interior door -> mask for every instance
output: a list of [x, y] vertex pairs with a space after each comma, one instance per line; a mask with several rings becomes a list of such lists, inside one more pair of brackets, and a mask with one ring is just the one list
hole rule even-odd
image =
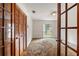
[[22, 21], [24, 21], [23, 17], [23, 13], [21, 11], [20, 17], [21, 15], [20, 20], [20, 55], [24, 54], [23, 53], [23, 48], [24, 40], [23, 42], [24, 38], [23, 36], [24, 32], [23, 34], [24, 30], [24, 25], [23, 27], [24, 22]]
[[15, 45], [14, 42], [15, 44], [15, 39], [14, 30], [15, 32], [14, 27], [14, 23], [15, 25], [14, 21], [15, 17], [14, 19], [14, 10], [15, 4], [13, 2], [11, 5], [12, 10], [11, 8], [12, 15], [11, 20], [12, 18], [11, 23], [11, 28], [12, 26], [11, 33], [11, 37], [12, 37], [11, 41], [12, 39], [11, 48], [12, 51], [11, 52], [13, 57], [15, 54], [15, 47], [14, 49]]
[[4, 27], [3, 21], [4, 23], [3, 18], [3, 4], [0, 4], [0, 56], [4, 55], [4, 40], [1, 40], [4, 38], [2, 36], [4, 35], [3, 30], [4, 30], [3, 25]]
[[78, 4], [76, 3], [62, 3], [64, 4], [60, 3], [62, 4], [58, 4], [58, 41], [57, 45], [58, 43], [57, 47], [58, 47], [57, 51], [58, 53], [56, 54], [63, 56], [75, 56], [79, 53], [77, 52], [78, 50], [78, 41], [77, 43], [78, 39], [78, 34], [77, 36], [78, 32], [77, 29], [78, 31], [78, 23], [77, 25], [78, 20], [77, 15], [78, 17], [77, 11], [78, 13], [78, 8], [77, 10]]
[[27, 23], [26, 20], [27, 22], [27, 17], [28, 16], [24, 15], [24, 51], [26, 51], [27, 47], [26, 49], [27, 45], [26, 42], [27, 42], [26, 38], [27, 40], [27, 27], [26, 29], [27, 25], [26, 27]]
[[8, 56], [12, 55], [12, 48], [13, 50], [12, 45], [13, 45], [12, 42], [13, 44], [12, 39], [13, 34], [12, 31], [13, 30], [12, 26], [13, 28], [12, 24], [13, 20], [12, 22], [12, 11], [11, 7], [12, 9], [12, 4], [10, 3], [0, 3], [0, 55], [1, 55], [5, 56], [3, 55]]
[[15, 55], [18, 56], [19, 54], [19, 11], [17, 10], [19, 10], [17, 6], [15, 4]]
[[15, 55], [23, 55], [25, 49], [26, 49], [25, 45], [26, 47], [26, 38], [28, 38], [24, 35], [26, 35], [26, 18], [27, 20], [26, 16], [19, 7], [15, 4], [14, 11], [14, 26], [15, 30], [14, 28], [14, 33], [15, 41], [14, 39], [15, 45], [14, 43], [15, 50], [14, 48]]
[[9, 3], [5, 3], [4, 6], [4, 40], [5, 46], [4, 44], [5, 48], [5, 55], [6, 55], [10, 56], [11, 54], [11, 4]]
[[16, 56], [23, 55], [24, 50], [26, 50], [26, 45], [27, 47], [26, 42], [26, 41], [27, 35], [26, 37], [27, 34], [26, 23], [27, 25], [26, 21], [27, 17], [26, 16], [22, 11], [16, 4], [12, 3], [0, 3], [0, 56]]

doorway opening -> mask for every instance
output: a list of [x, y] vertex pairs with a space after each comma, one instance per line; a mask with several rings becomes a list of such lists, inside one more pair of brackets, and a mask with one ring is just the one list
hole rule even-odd
[[52, 32], [53, 28], [52, 30], [52, 25], [48, 24], [43, 24], [43, 38], [53, 38], [53, 30]]

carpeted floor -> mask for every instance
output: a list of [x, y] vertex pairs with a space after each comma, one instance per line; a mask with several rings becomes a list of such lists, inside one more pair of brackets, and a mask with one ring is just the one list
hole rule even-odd
[[[27, 48], [27, 52], [24, 53], [24, 56], [57, 56], [57, 47], [56, 43], [57, 45], [56, 38], [48, 39], [50, 38], [46, 39], [38, 39], [32, 40], [28, 47]], [[68, 48], [68, 54], [66, 55], [71, 56], [76, 56], [77, 54], [75, 52]], [[61, 56], [65, 56], [65, 46], [61, 44]]]
[[56, 41], [55, 40], [57, 39], [53, 38], [51, 39], [41, 39], [33, 40], [30, 44], [27, 49], [28, 52], [27, 55], [32, 56], [56, 56]]

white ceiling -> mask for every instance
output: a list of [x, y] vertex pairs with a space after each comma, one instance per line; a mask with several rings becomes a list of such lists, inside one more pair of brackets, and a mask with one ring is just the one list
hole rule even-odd
[[[23, 4], [25, 8], [26, 8], [28, 13], [29, 13], [33, 20], [56, 20], [56, 15], [54, 16], [50, 14], [54, 11], [56, 11], [56, 3], [26, 3], [24, 4]], [[33, 14], [32, 11], [33, 10], [37, 11], [36, 12], [36, 13]]]

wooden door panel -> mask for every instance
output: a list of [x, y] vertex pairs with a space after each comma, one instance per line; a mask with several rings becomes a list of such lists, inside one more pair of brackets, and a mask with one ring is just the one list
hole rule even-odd
[[1, 29], [2, 25], [2, 19], [0, 19], [0, 45], [2, 45], [2, 27]]
[[19, 13], [18, 8], [15, 4], [15, 55], [19, 55], [19, 16], [18, 18], [19, 14], [18, 11]]
[[[0, 55], [4, 55], [3, 54], [7, 56], [14, 55], [19, 55], [20, 54], [21, 55], [25, 49], [25, 36], [26, 38], [25, 33], [25, 16], [24, 18], [25, 15], [22, 11], [16, 4], [12, 3], [13, 4], [9, 3], [3, 3], [5, 4], [0, 4]], [[3, 48], [4, 46], [4, 50], [1, 49], [3, 49]], [[1, 8], [5, 7], [4, 8], [4, 9]], [[3, 14], [4, 11], [4, 16]], [[4, 54], [3, 52], [4, 51]]]
[[11, 3], [6, 3], [5, 2], [4, 7], [6, 10], [7, 11], [8, 9], [8, 12], [11, 12]]
[[19, 57], [19, 39], [16, 39], [16, 43], [15, 41], [16, 45], [15, 47], [16, 51], [15, 53], [17, 57], [18, 55]]
[[[18, 53], [19, 53], [19, 39], [18, 28], [18, 24], [15, 24], [15, 49], [17, 53], [16, 53], [16, 55], [20, 55]], [[18, 51], [18, 52], [17, 52], [17, 51]]]
[[12, 21], [11, 19], [12, 23], [11, 25], [12, 27], [12, 32], [11, 30], [12, 34], [12, 49], [11, 47], [12, 51], [12, 56], [16, 55], [15, 54], [15, 47], [14, 49], [15, 45], [14, 43], [15, 41], [14, 29], [14, 9], [15, 5], [16, 4], [12, 3]]
[[0, 11], [0, 56], [4, 55], [3, 54], [3, 11], [2, 7], [3, 9], [3, 5], [4, 4], [0, 3], [0, 8], [1, 6]]
[[[26, 44], [25, 39], [26, 39], [25, 32], [25, 15], [22, 11], [16, 4], [12, 3], [13, 4], [9, 3], [7, 3], [1, 4], [0, 2], [0, 55], [4, 55], [8, 56], [13, 55], [17, 55], [17, 56], [22, 54], [25, 49], [25, 42]], [[4, 47], [4, 51], [3, 49]]]
[[26, 52], [26, 36], [27, 38], [26, 31], [26, 19], [27, 21], [25, 14], [24, 17], [24, 49]]
[[6, 46], [5, 44], [5, 56], [10, 56], [11, 54], [11, 44], [9, 42], [5, 42]]
[[11, 4], [6, 3], [5, 5], [4, 3], [4, 37], [5, 49], [5, 55], [11, 55]]
[[20, 55], [22, 55], [23, 51], [23, 37], [21, 37], [20, 40]]
[[2, 3], [0, 3], [0, 7], [2, 7]]
[[4, 56], [1, 54], [3, 53], [2, 50], [4, 48], [0, 47], [0, 56]]
[[0, 56], [2, 56], [2, 53], [3, 49], [2, 51], [3, 48], [1, 46], [3, 46], [2, 43], [2, 27], [1, 29], [2, 25], [2, 19], [0, 19], [0, 51]]
[[23, 53], [23, 46], [24, 42], [23, 44], [24, 40], [23, 42], [24, 37], [23, 32], [24, 31], [23, 28], [24, 28], [23, 23], [23, 19], [24, 21], [23, 16], [23, 14], [20, 10], [20, 20], [19, 25], [20, 37], [20, 55], [24, 54]]
[[0, 19], [2, 19], [3, 11], [2, 7], [1, 9], [0, 7]]

